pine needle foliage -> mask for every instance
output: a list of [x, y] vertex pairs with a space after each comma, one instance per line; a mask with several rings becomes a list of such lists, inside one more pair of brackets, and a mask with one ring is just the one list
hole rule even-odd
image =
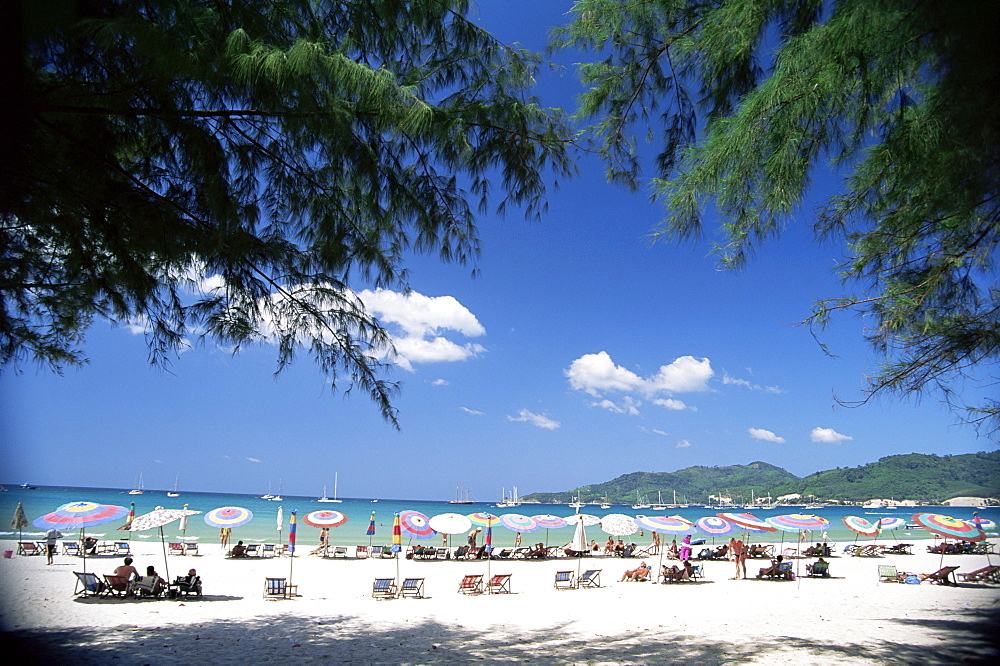
[[390, 422], [397, 423], [391, 398], [398, 386], [384, 378], [389, 337], [348, 288], [352, 284], [406, 289], [409, 253], [435, 253], [445, 261], [474, 262], [479, 250], [475, 218], [481, 210], [517, 207], [534, 217], [543, 209], [547, 178], [568, 175], [567, 130], [560, 111], [543, 108], [528, 94], [540, 57], [499, 43], [470, 20], [465, 0], [113, 0], [14, 2], [15, 48], [5, 48], [13, 100], [0, 168], [0, 362], [14, 368], [31, 359], [55, 369], [87, 361], [81, 347], [88, 327], [96, 318], [145, 326], [152, 362], [165, 363], [191, 336], [236, 348], [266, 341], [276, 345], [279, 371], [304, 351], [312, 356], [336, 388], [361, 387]]
[[1000, 237], [998, 171], [1000, 164], [1000, 62], [995, 56], [996, 35], [1000, 33], [1000, 5], [994, 2], [939, 0], [633, 0], [580, 0], [573, 8], [574, 20], [557, 37], [557, 46], [587, 49], [592, 55], [581, 71], [588, 90], [582, 100], [579, 116], [594, 119], [611, 180], [638, 186], [640, 162], [635, 133], [643, 127], [658, 149], [653, 195], [668, 211], [654, 237], [684, 239], [702, 234], [705, 208], [714, 207], [721, 213], [723, 242], [717, 247], [723, 266], [741, 268], [761, 244], [778, 235], [789, 222], [814, 215], [799, 209], [819, 168], [844, 175], [841, 190], [824, 202], [811, 220], [818, 238], [840, 240], [845, 248], [841, 270], [846, 293], [818, 301], [808, 323], [822, 327], [835, 311], [852, 311], [865, 317], [870, 345], [885, 362], [869, 379], [864, 402], [881, 393], [918, 396], [937, 390], [967, 419], [995, 437], [1000, 430], [1000, 402], [994, 399], [966, 405], [961, 396], [963, 387], [995, 394], [1000, 346], [1000, 291], [996, 262]]

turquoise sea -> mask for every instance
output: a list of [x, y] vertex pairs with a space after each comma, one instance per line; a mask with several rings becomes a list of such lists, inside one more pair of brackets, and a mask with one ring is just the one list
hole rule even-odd
[[[445, 501], [344, 499], [341, 503], [321, 503], [314, 497], [285, 496], [278, 502], [241, 494], [181, 492], [179, 497], [167, 497], [164, 491], [146, 491], [141, 495], [130, 495], [123, 489], [49, 487], [41, 486], [34, 490], [8, 486], [0, 495], [0, 523], [5, 529], [0, 534], [5, 539], [17, 538], [17, 532], [8, 529], [18, 502], [22, 502], [29, 522], [70, 502], [85, 501], [129, 507], [134, 502], [137, 516], [159, 507], [181, 509], [186, 504], [190, 509], [204, 512], [224, 506], [239, 506], [253, 511], [253, 521], [233, 529], [232, 544], [241, 539], [249, 543], [276, 543], [287, 540], [290, 511], [298, 512], [297, 542], [301, 548], [318, 543], [319, 529], [302, 523], [301, 517], [310, 512], [324, 509], [342, 511], [348, 518], [348, 523], [330, 530], [331, 545], [390, 544], [394, 512], [405, 510], [418, 511], [430, 517], [443, 513], [517, 513], [526, 515], [551, 514], [564, 517], [574, 514], [574, 509], [564, 504], [524, 504], [508, 508], [497, 508], [495, 503], [451, 504]], [[812, 513], [829, 520], [831, 524], [827, 531], [831, 541], [853, 541], [857, 535], [846, 528], [840, 518], [849, 515], [861, 516], [872, 522], [884, 516], [897, 516], [909, 521], [912, 514], [922, 511], [940, 513], [964, 520], [970, 520], [975, 509], [967, 507], [900, 507], [894, 510], [853, 507], [828, 507], [805, 509], [800, 506], [784, 506], [777, 509], [750, 511], [761, 518], [790, 513]], [[600, 516], [615, 513], [629, 515], [679, 515], [693, 522], [699, 517], [716, 514], [716, 510], [698, 506], [660, 511], [649, 509], [636, 510], [627, 505], [612, 505], [609, 509], [587, 504], [580, 512]], [[205, 524], [202, 514], [189, 518], [187, 532], [182, 536], [177, 522], [164, 527], [166, 539], [179, 541], [183, 537], [204, 544], [218, 544], [219, 529]], [[98, 538], [144, 540], [159, 538], [159, 531], [131, 532], [117, 530], [126, 520], [121, 520], [90, 528], [86, 532]], [[521, 538], [525, 544], [542, 541], [552, 544], [568, 542], [572, 536], [572, 527], [526, 534]], [[933, 537], [928, 531], [902, 529], [883, 532], [879, 540], [912, 542]], [[499, 525], [493, 527], [493, 543], [497, 546], [513, 546], [515, 533]], [[982, 518], [1000, 522], [1000, 507], [978, 510]], [[597, 526], [587, 528], [587, 537], [602, 542], [608, 537]], [[26, 539], [38, 539], [45, 531], [29, 525], [23, 533]], [[370, 539], [365, 533], [374, 510], [376, 523], [376, 535]], [[753, 541], [781, 540], [781, 532], [770, 535], [752, 536]], [[649, 542], [649, 531], [640, 536], [639, 532], [629, 538], [638, 543]], [[283, 526], [279, 534], [276, 521], [279, 506], [283, 509]], [[464, 543], [464, 535], [451, 535], [451, 545]], [[793, 541], [797, 537], [792, 533], [784, 533], [784, 541]], [[424, 544], [441, 544], [440, 536]], [[818, 540], [821, 532], [813, 532], [813, 538]], [[404, 532], [404, 543], [409, 540]]]

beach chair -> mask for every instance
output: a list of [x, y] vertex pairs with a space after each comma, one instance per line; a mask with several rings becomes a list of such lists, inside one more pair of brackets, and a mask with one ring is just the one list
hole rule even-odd
[[277, 549], [275, 544], [262, 544], [261, 553], [261, 558], [271, 558], [276, 557]]
[[895, 565], [878, 565], [878, 570], [879, 582], [901, 582], [901, 576]]
[[333, 557], [341, 556], [345, 558], [347, 557], [347, 547], [338, 546], [333, 549]]
[[130, 549], [130, 545], [128, 541], [115, 541], [114, 544], [114, 552], [115, 556], [120, 557], [130, 556], [132, 554]]
[[200, 556], [198, 543], [194, 542], [186, 542], [184, 545], [184, 549], [185, 555]]
[[81, 594], [85, 597], [99, 595], [103, 590], [104, 584], [96, 574], [88, 572], [73, 572], [77, 580], [75, 585], [73, 595]]
[[904, 543], [899, 543], [889, 547], [884, 547], [882, 551], [883, 555], [888, 554], [901, 554], [912, 555], [912, 544]]
[[815, 563], [806, 565], [806, 569], [809, 577], [821, 577], [828, 578], [830, 577], [829, 570], [829, 562], [817, 562]]
[[183, 596], [185, 597], [193, 595], [198, 597], [202, 597], [202, 584], [200, 576], [196, 576], [191, 582], [187, 581], [186, 577], [179, 576], [175, 581], [174, 586], [177, 596]]
[[375, 578], [372, 589], [372, 598], [391, 599], [396, 598], [397, 590], [394, 578]]
[[579, 578], [576, 586], [586, 588], [588, 587], [593, 588], [600, 588], [600, 576], [601, 570], [586, 570]]
[[476, 575], [465, 575], [459, 587], [458, 592], [465, 594], [483, 594], [483, 577], [480, 573]]
[[960, 567], [956, 566], [951, 566], [947, 567], [944, 567], [931, 574], [921, 576], [922, 579], [928, 581], [933, 584], [950, 585], [957, 585], [957, 581], [954, 580], [953, 573]]
[[405, 578], [399, 592], [400, 597], [424, 598], [424, 578]]
[[35, 542], [19, 542], [17, 554], [27, 556], [36, 555], [40, 555], [43, 553], [43, 549], [39, 548]]
[[454, 559], [461, 559], [465, 558], [469, 551], [469, 546], [461, 546], [456, 549], [454, 555]]
[[987, 582], [995, 574], [1000, 571], [1000, 566], [996, 566], [995, 565], [981, 568], [972, 572], [955, 574], [956, 576], [964, 582]]
[[701, 578], [702, 579], [704, 578], [704, 574], [703, 570], [704, 566], [703, 564], [694, 564], [690, 576], [691, 579], [694, 580]]
[[438, 547], [436, 550], [436, 557], [439, 559], [443, 559], [447, 560], [451, 558], [451, 550], [446, 547]]
[[184, 545], [181, 543], [169, 543], [169, 554], [174, 555], [184, 555]]
[[798, 550], [794, 548], [785, 548], [782, 552], [783, 557], [785, 560], [794, 559], [798, 559], [800, 556]]
[[505, 559], [509, 558], [512, 554], [513, 550], [511, 549], [504, 549], [495, 555], [496, 558], [501, 558]]
[[513, 550], [512, 557], [515, 558], [526, 559], [531, 551], [531, 548], [525, 547], [518, 547]]
[[275, 599], [279, 598], [284, 599], [289, 599], [289, 591], [286, 578], [266, 578], [264, 587], [263, 598], [268, 599]]
[[381, 557], [384, 558], [389, 558], [391, 559], [396, 557], [397, 553], [393, 551], [393, 546], [382, 546]]
[[112, 596], [119, 598], [123, 598], [131, 594], [131, 588], [129, 579], [125, 576], [120, 576], [104, 574], [104, 588], [102, 591], [102, 597]]
[[368, 558], [369, 556], [368, 546], [359, 545], [355, 547], [355, 559], [361, 559]]
[[260, 544], [248, 544], [246, 547], [246, 557], [261, 557], [262, 550]]
[[557, 571], [555, 575], [554, 584], [555, 589], [575, 589], [576, 587], [575, 575], [573, 571]]
[[63, 545], [63, 554], [67, 555], [80, 556], [80, 548], [78, 542], [73, 541], [71, 542], [65, 542]]
[[496, 574], [491, 577], [487, 585], [487, 590], [489, 594], [511, 594], [510, 584], [511, 574]]
[[465, 556], [465, 559], [477, 559], [481, 558], [484, 552], [484, 547], [478, 547], [474, 548], [470, 548]]
[[148, 597], [159, 598], [164, 591], [164, 586], [161, 584], [158, 576], [145, 576], [139, 578], [132, 583], [132, 592], [142, 598]]

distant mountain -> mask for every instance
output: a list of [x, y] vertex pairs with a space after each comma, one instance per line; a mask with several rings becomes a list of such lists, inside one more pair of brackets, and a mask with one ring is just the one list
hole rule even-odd
[[899, 501], [939, 502], [956, 496], [1000, 497], [1000, 451], [948, 456], [913, 454], [890, 456], [862, 466], [823, 471], [800, 478], [781, 468], [764, 462], [722, 467], [690, 467], [673, 472], [636, 472], [623, 475], [611, 481], [559, 492], [535, 493], [525, 496], [524, 500], [557, 503], [570, 502], [575, 496], [588, 503], [607, 501], [618, 504], [655, 503], [661, 498], [664, 503], [673, 503], [675, 490], [678, 503], [716, 503], [725, 497], [739, 504], [749, 503], [753, 497], [799, 494], [804, 497], [859, 503], [874, 498], [894, 498]]

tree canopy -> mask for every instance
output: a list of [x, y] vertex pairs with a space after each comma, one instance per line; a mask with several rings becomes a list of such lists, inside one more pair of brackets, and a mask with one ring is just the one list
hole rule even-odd
[[871, 346], [885, 362], [868, 382], [866, 399], [878, 394], [921, 395], [938, 388], [951, 404], [993, 436], [1000, 432], [1000, 400], [964, 403], [963, 386], [995, 393], [1000, 346], [1000, 291], [996, 263], [1000, 235], [998, 177], [1000, 161], [1000, 63], [993, 52], [1000, 25], [1000, 4], [984, 2], [865, 0], [634, 0], [581, 0], [574, 5], [572, 23], [560, 33], [557, 45], [587, 50], [594, 55], [581, 69], [586, 86], [579, 115], [593, 119], [610, 180], [638, 187], [642, 152], [635, 134], [642, 128], [657, 147], [652, 194], [668, 211], [654, 237], [684, 239], [702, 234], [705, 209], [716, 207], [722, 220], [719, 254], [725, 266], [742, 267], [759, 246], [802, 215], [800, 209], [820, 168], [843, 175], [840, 191], [825, 201], [811, 222], [818, 237], [843, 241], [844, 256], [840, 267], [847, 293], [822, 298], [807, 321], [821, 327], [836, 310], [862, 314]]
[[233, 347], [264, 341], [276, 344], [279, 370], [306, 348], [337, 388], [340, 379], [367, 392], [392, 423], [394, 384], [382, 377], [391, 341], [350, 290], [350, 281], [405, 288], [407, 253], [436, 253], [446, 261], [472, 261], [477, 254], [476, 213], [518, 205], [533, 216], [542, 208], [546, 173], [559, 177], [573, 171], [565, 151], [567, 132], [560, 111], [542, 108], [529, 94], [539, 57], [498, 42], [468, 19], [466, 0], [116, 0], [14, 2], [8, 23], [19, 29], [2, 49], [9, 101], [0, 166], [0, 362], [11, 368], [33, 359], [56, 369], [87, 360], [81, 348], [87, 327], [98, 318], [144, 327], [153, 362], [163, 363], [193, 336]]

